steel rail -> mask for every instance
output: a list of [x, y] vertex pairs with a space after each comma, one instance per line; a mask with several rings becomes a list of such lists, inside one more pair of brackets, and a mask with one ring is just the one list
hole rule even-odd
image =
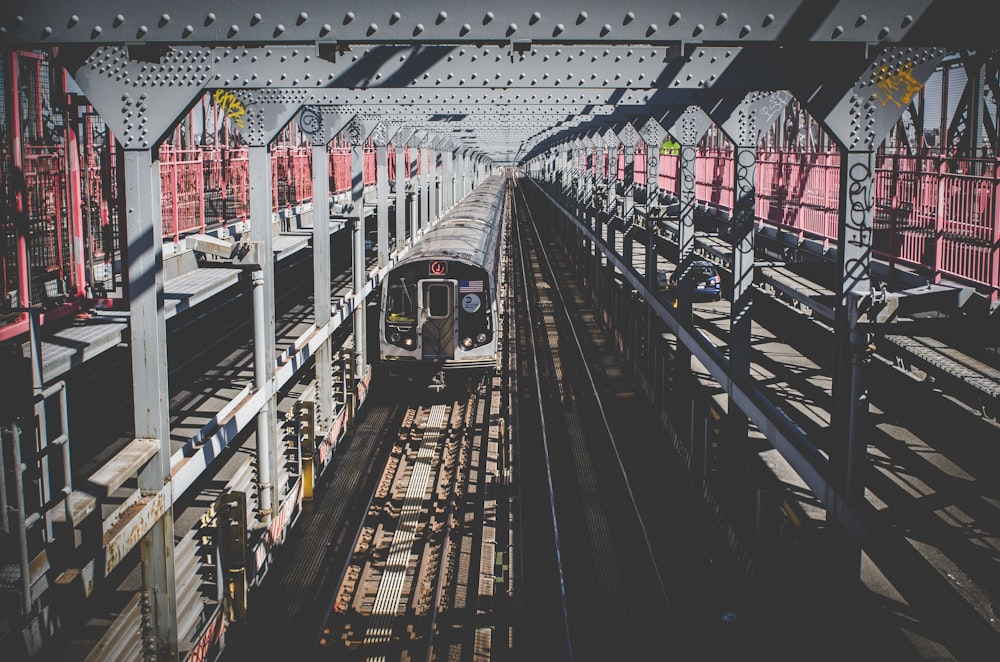
[[643, 536], [644, 542], [659, 585], [661, 594], [666, 602], [673, 630], [677, 632], [678, 628], [664, 580], [658, 564], [644, 519], [640, 511], [627, 471], [621, 458], [615, 436], [607, 417], [604, 405], [575, 327], [572, 323], [572, 317], [565, 302], [560, 285], [545, 249], [544, 245], [523, 191], [519, 191], [525, 211], [538, 244], [538, 253], [547, 271], [552, 285], [551, 288], [566, 319], [570, 321], [569, 328], [578, 352], [582, 359], [580, 364], [587, 377], [593, 393], [607, 434], [626, 488], [630, 502]]
[[[569, 660], [574, 660], [569, 619], [566, 586], [562, 559], [554, 491], [544, 407], [541, 386], [541, 373], [537, 348], [534, 336], [534, 321], [529, 304], [531, 297], [526, 276], [525, 246], [519, 241], [518, 252], [522, 278], [526, 315], [528, 323], [527, 336], [529, 340], [535, 380], [535, 390], [539, 404], [540, 428], [544, 455], [550, 507], [559, 580], [561, 602], [566, 643]], [[512, 219], [520, 229], [521, 223], [519, 215], [512, 213]]]

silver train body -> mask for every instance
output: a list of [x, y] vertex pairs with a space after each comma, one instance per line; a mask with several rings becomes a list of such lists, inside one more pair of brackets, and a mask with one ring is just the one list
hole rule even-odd
[[507, 181], [503, 174], [489, 177], [426, 232], [409, 253], [389, 271], [383, 283], [379, 316], [380, 359], [390, 374], [408, 375], [464, 368], [486, 368], [496, 366], [498, 351], [497, 283], [502, 241], [502, 220]]

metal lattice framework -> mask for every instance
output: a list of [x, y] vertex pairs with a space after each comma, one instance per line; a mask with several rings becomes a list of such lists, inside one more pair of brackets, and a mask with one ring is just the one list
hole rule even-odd
[[[61, 46], [65, 63], [127, 148], [139, 149], [153, 145], [203, 91], [274, 90], [283, 107], [268, 123], [292, 116], [301, 105], [351, 106], [351, 112], [375, 113], [391, 122], [446, 135], [496, 161], [524, 160], [545, 144], [606, 126], [608, 122], [663, 116], [671, 106], [707, 105], [702, 93], [786, 89], [799, 98], [845, 98], [857, 84], [880, 74], [887, 58], [907, 67], [939, 52], [912, 56], [910, 47], [966, 48], [991, 42], [985, 29], [977, 33], [974, 8], [932, 0], [877, 3], [848, 0], [820, 5], [802, 0], [778, 0], [762, 4], [682, 2], [666, 7], [652, 0], [619, 6], [516, 1], [496, 7], [448, 0], [404, 8], [379, 0], [359, 6], [303, 0], [270, 8], [242, 0], [218, 4], [180, 0], [156, 7], [104, 1], [84, 5], [60, 0], [43, 3], [12, 2], [0, 10], [0, 45], [22, 47]], [[897, 90], [902, 83], [898, 67], [883, 87]], [[822, 104], [813, 104], [824, 122]], [[869, 127], [866, 117], [852, 120]]]

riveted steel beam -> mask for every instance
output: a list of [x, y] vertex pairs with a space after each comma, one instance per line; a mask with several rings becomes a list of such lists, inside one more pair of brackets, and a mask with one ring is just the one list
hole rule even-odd
[[83, 4], [70, 0], [48, 0], [43, 3], [7, 3], [0, 14], [0, 39], [18, 45], [118, 43], [137, 41], [152, 43], [330, 42], [336, 54], [336, 41], [444, 43], [639, 43], [671, 40], [704, 42], [833, 41], [892, 43], [929, 38], [990, 37], [976, 22], [970, 6], [935, 0], [891, 0], [874, 4], [860, 0], [844, 0], [817, 5], [807, 0], [773, 0], [761, 6], [739, 2], [707, 3], [697, 0], [675, 0], [667, 10], [659, 0], [633, 0], [612, 4], [590, 0], [557, 7], [534, 0], [510, 0], [504, 3], [470, 3], [465, 0], [445, 0], [401, 6], [387, 0], [374, 0], [352, 7], [320, 0], [304, 0], [267, 6], [250, 0], [176, 0], [166, 8], [160, 5], [108, 0]]
[[359, 112], [350, 108], [325, 106], [308, 105], [303, 107], [299, 110], [296, 120], [300, 130], [313, 146], [324, 146], [336, 137]]
[[948, 52], [940, 48], [890, 48], [869, 59], [855, 79], [840, 85], [818, 90], [815, 86], [793, 88], [811, 115], [816, 118], [839, 144], [848, 150], [862, 150], [873, 149], [884, 139], [913, 98]]

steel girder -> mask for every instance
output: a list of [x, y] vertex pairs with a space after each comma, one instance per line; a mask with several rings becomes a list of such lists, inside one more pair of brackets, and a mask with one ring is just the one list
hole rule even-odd
[[754, 43], [775, 41], [818, 42], [909, 43], [933, 36], [943, 40], [990, 36], [973, 11], [976, 4], [942, 0], [889, 0], [877, 3], [855, 0], [818, 3], [807, 0], [771, 0], [765, 3], [706, 3], [699, 0], [677, 0], [666, 6], [658, 0], [629, 0], [620, 4], [583, 0], [570, 6], [536, 0], [509, 0], [504, 3], [471, 3], [464, 0], [438, 0], [432, 3], [410, 3], [404, 6], [388, 0], [373, 0], [357, 5], [321, 0], [300, 0], [272, 5], [246, 0], [215, 1], [175, 0], [168, 5], [111, 0], [84, 3], [74, 0], [49, 0], [45, 2], [7, 4], [0, 14], [0, 39], [22, 45], [97, 44], [142, 41], [151, 43], [336, 42], [505, 43], [512, 41], [575, 43], [635, 43], [669, 41]]
[[[942, 49], [875, 48], [856, 44], [813, 44], [687, 47], [683, 52], [658, 44], [632, 45], [534, 45], [524, 48], [510, 42], [504, 46], [482, 45], [432, 46], [404, 45], [340, 45], [331, 51], [321, 44], [213, 46], [165, 45], [159, 48], [116, 45], [99, 46], [75, 60], [72, 51], [63, 58], [117, 136], [128, 149], [152, 146], [202, 93], [210, 90], [215, 101], [239, 124], [256, 112], [255, 126], [273, 128], [278, 119], [261, 116], [262, 106], [237, 102], [244, 94], [288, 105], [347, 106], [357, 113], [375, 112], [393, 122], [434, 126], [466, 144], [481, 144], [490, 154], [535, 154], [549, 136], [557, 137], [573, 126], [598, 128], [611, 121], [663, 115], [669, 107], [702, 103], [705, 93], [738, 92], [737, 99], [750, 90], [787, 89], [808, 100], [819, 113], [848, 96], [877, 59], [887, 53], [945, 53]], [[435, 124], [443, 119], [458, 121], [450, 126]], [[497, 133], [506, 123], [512, 127]]]

